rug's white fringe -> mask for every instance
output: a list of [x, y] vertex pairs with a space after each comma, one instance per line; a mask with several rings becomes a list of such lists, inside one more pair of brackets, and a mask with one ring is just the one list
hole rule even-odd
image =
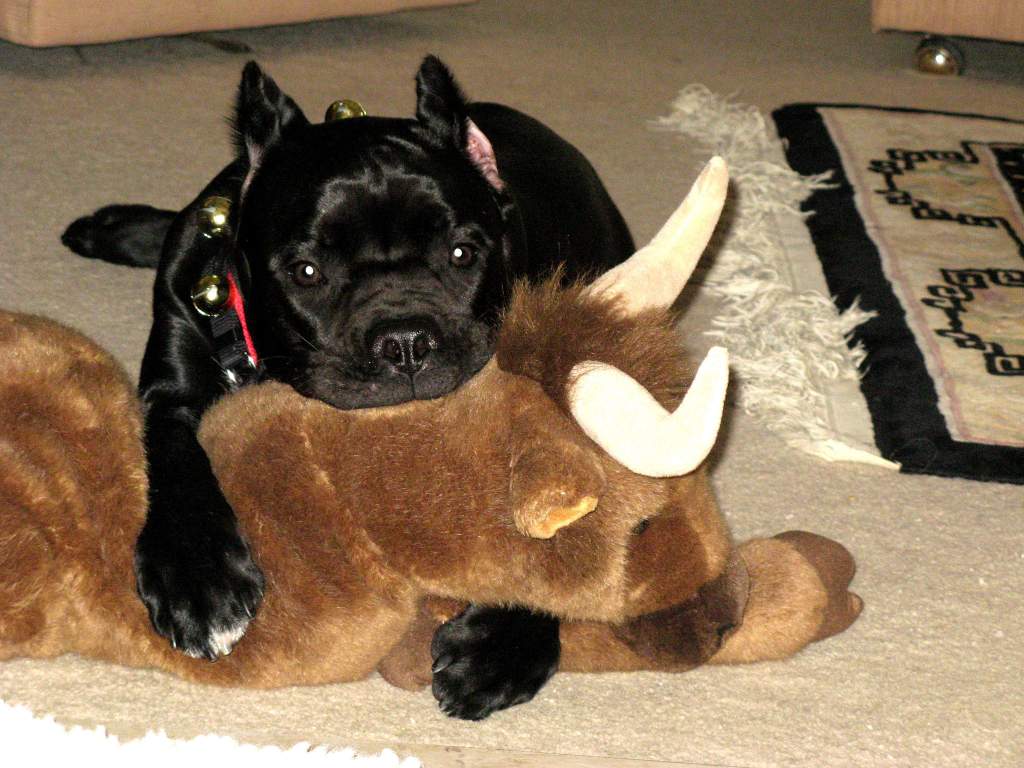
[[169, 738], [163, 733], [148, 733], [142, 738], [123, 742], [99, 728], [88, 730], [80, 727], [64, 728], [51, 717], [37, 718], [23, 706], [13, 707], [0, 700], [0, 744], [3, 750], [3, 765], [18, 768], [37, 765], [102, 765], [111, 768], [164, 768], [178, 768], [182, 765], [201, 766], [243, 765], [247, 768], [323, 767], [368, 768], [421, 768], [421, 761], [412, 757], [401, 759], [393, 751], [385, 750], [378, 755], [360, 755], [350, 748], [336, 750], [299, 743], [287, 750], [272, 746], [262, 747], [239, 743], [229, 737], [212, 735], [201, 736], [187, 741]]
[[801, 216], [799, 205], [812, 191], [829, 186], [829, 174], [802, 177], [785, 165], [777, 139], [766, 129], [765, 120], [755, 107], [735, 103], [696, 83], [682, 90], [673, 104], [672, 114], [654, 121], [654, 128], [674, 131], [724, 157], [730, 168], [733, 193], [730, 223], [714, 242], [715, 257], [704, 277], [704, 287], [722, 299], [723, 309], [707, 334], [729, 350], [732, 367], [740, 382], [738, 401], [742, 408], [785, 439], [790, 445], [830, 461], [847, 460], [894, 466], [865, 446], [854, 446], [837, 434], [828, 418], [826, 398], [819, 383], [824, 380], [856, 380], [866, 352], [846, 343], [852, 330], [875, 315], [854, 306], [840, 314], [830, 298], [814, 291], [796, 291], [787, 277], [787, 261], [777, 233], [776, 217]]

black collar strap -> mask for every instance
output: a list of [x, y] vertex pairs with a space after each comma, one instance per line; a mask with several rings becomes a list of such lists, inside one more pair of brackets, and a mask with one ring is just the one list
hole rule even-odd
[[208, 319], [216, 356], [230, 387], [234, 389], [259, 380], [264, 370], [252, 340], [246, 320], [244, 298], [240, 287], [238, 263], [241, 256], [228, 225], [230, 201], [222, 196], [212, 196], [204, 200], [197, 212], [198, 225], [200, 233], [198, 246], [207, 252], [202, 275], [193, 288], [191, 298], [196, 311]]

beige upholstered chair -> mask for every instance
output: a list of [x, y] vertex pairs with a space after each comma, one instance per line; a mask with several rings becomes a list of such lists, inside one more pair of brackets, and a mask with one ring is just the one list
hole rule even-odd
[[376, 14], [412, 8], [465, 3], [472, 0], [0, 0], [0, 38], [33, 47], [106, 42], [134, 38], [292, 23], [343, 16]]

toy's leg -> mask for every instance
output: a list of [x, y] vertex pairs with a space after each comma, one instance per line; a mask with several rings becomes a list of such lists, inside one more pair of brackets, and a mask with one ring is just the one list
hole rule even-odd
[[[0, 439], [0, 659], [21, 654], [25, 646], [43, 631], [45, 624], [44, 606], [53, 580], [53, 552], [45, 533], [48, 521], [61, 522], [65, 516], [60, 497], [51, 486], [49, 466], [32, 453], [33, 442], [24, 436], [26, 432], [31, 435], [35, 424], [25, 417], [26, 405], [6, 392], [0, 393], [0, 404], [10, 408], [0, 410], [0, 421], [5, 425]], [[11, 349], [3, 349], [8, 356]]]
[[840, 544], [815, 534], [796, 531], [781, 534], [771, 539], [752, 540], [740, 546], [737, 551], [746, 564], [750, 578], [750, 593], [741, 625], [725, 641], [722, 647], [709, 661], [718, 664], [751, 662], [788, 657], [811, 643], [841, 632], [851, 625], [861, 612], [863, 603], [859, 596], [847, 590], [856, 570], [853, 558]]
[[721, 648], [723, 640], [741, 622], [749, 587], [745, 563], [738, 557], [733, 557], [718, 578], [701, 588], [696, 596], [682, 604], [637, 617], [618, 625], [596, 622], [567, 622], [562, 625], [562, 654], [560, 670], [597, 672], [650, 670], [679, 672], [691, 669], [704, 663]]
[[[41, 594], [49, 581], [52, 559], [50, 549], [41, 531], [24, 520], [16, 509], [2, 508], [0, 526], [0, 659], [19, 652], [14, 646], [30, 640], [42, 631], [46, 620], [40, 605]], [[0, 498], [0, 507], [4, 507], [7, 500]]]
[[701, 589], [696, 597], [676, 607], [641, 616], [621, 625], [586, 622], [565, 623], [562, 628], [562, 671], [633, 671], [638, 670], [683, 671], [705, 663], [739, 663], [786, 658], [812, 642], [837, 634], [851, 625], [864, 606], [860, 598], [847, 590], [856, 568], [853, 559], [844, 547], [826, 538], [805, 532], [788, 532], [773, 538], [749, 541], [738, 548], [723, 575]]
[[[696, 598], [682, 605], [637, 618], [620, 626], [599, 622], [563, 622], [560, 627], [561, 656], [559, 671], [604, 672], [649, 670], [684, 671], [703, 664], [721, 645], [721, 637], [739, 620], [740, 606], [725, 600], [706, 601]], [[455, 601], [429, 597], [421, 606], [419, 614], [402, 639], [378, 665], [378, 672], [391, 685], [408, 690], [420, 690], [432, 684], [431, 641], [438, 627], [451, 618], [461, 613], [466, 604]], [[721, 615], [715, 615], [714, 609], [721, 609]]]
[[[769, 539], [752, 540], [740, 546], [719, 578], [704, 586], [694, 598], [677, 606], [643, 615], [618, 625], [599, 622], [562, 622], [560, 636], [562, 650], [559, 671], [611, 672], [616, 671], [684, 671], [706, 663], [740, 663], [785, 658], [814, 642], [846, 630], [860, 614], [863, 604], [860, 598], [847, 590], [856, 570], [853, 558], [842, 545], [821, 536], [803, 532], [788, 532]], [[424, 603], [419, 616], [402, 641], [380, 665], [381, 676], [401, 688], [418, 689], [430, 683], [430, 641], [437, 627], [464, 607], [461, 603], [432, 598]]]

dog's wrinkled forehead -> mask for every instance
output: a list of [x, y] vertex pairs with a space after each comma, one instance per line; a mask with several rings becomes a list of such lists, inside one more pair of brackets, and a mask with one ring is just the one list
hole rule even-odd
[[243, 229], [285, 238], [312, 236], [328, 240], [344, 238], [348, 242], [367, 237], [416, 239], [470, 221], [490, 231], [501, 226], [499, 210], [485, 181], [458, 151], [441, 149], [424, 139], [415, 121], [380, 118], [362, 119], [306, 126], [267, 150], [247, 189], [243, 209], [260, 210], [260, 217], [243, 218]]
[[[376, 212], [381, 200], [423, 210], [427, 220], [432, 215], [473, 222], [486, 228], [502, 218], [497, 197], [506, 195], [493, 144], [469, 116], [469, 103], [447, 68], [435, 57], [427, 56], [416, 75], [416, 111], [413, 119], [359, 117], [312, 125], [297, 104], [253, 61], [245, 66], [238, 89], [233, 124], [240, 169], [243, 173], [236, 212], [238, 231], [244, 250], [255, 246], [274, 249], [302, 239], [329, 207], [345, 210], [353, 228], [368, 223], [360, 220], [356, 202]], [[426, 212], [433, 206], [448, 209], [439, 214]], [[377, 219], [394, 213], [379, 213]]]

